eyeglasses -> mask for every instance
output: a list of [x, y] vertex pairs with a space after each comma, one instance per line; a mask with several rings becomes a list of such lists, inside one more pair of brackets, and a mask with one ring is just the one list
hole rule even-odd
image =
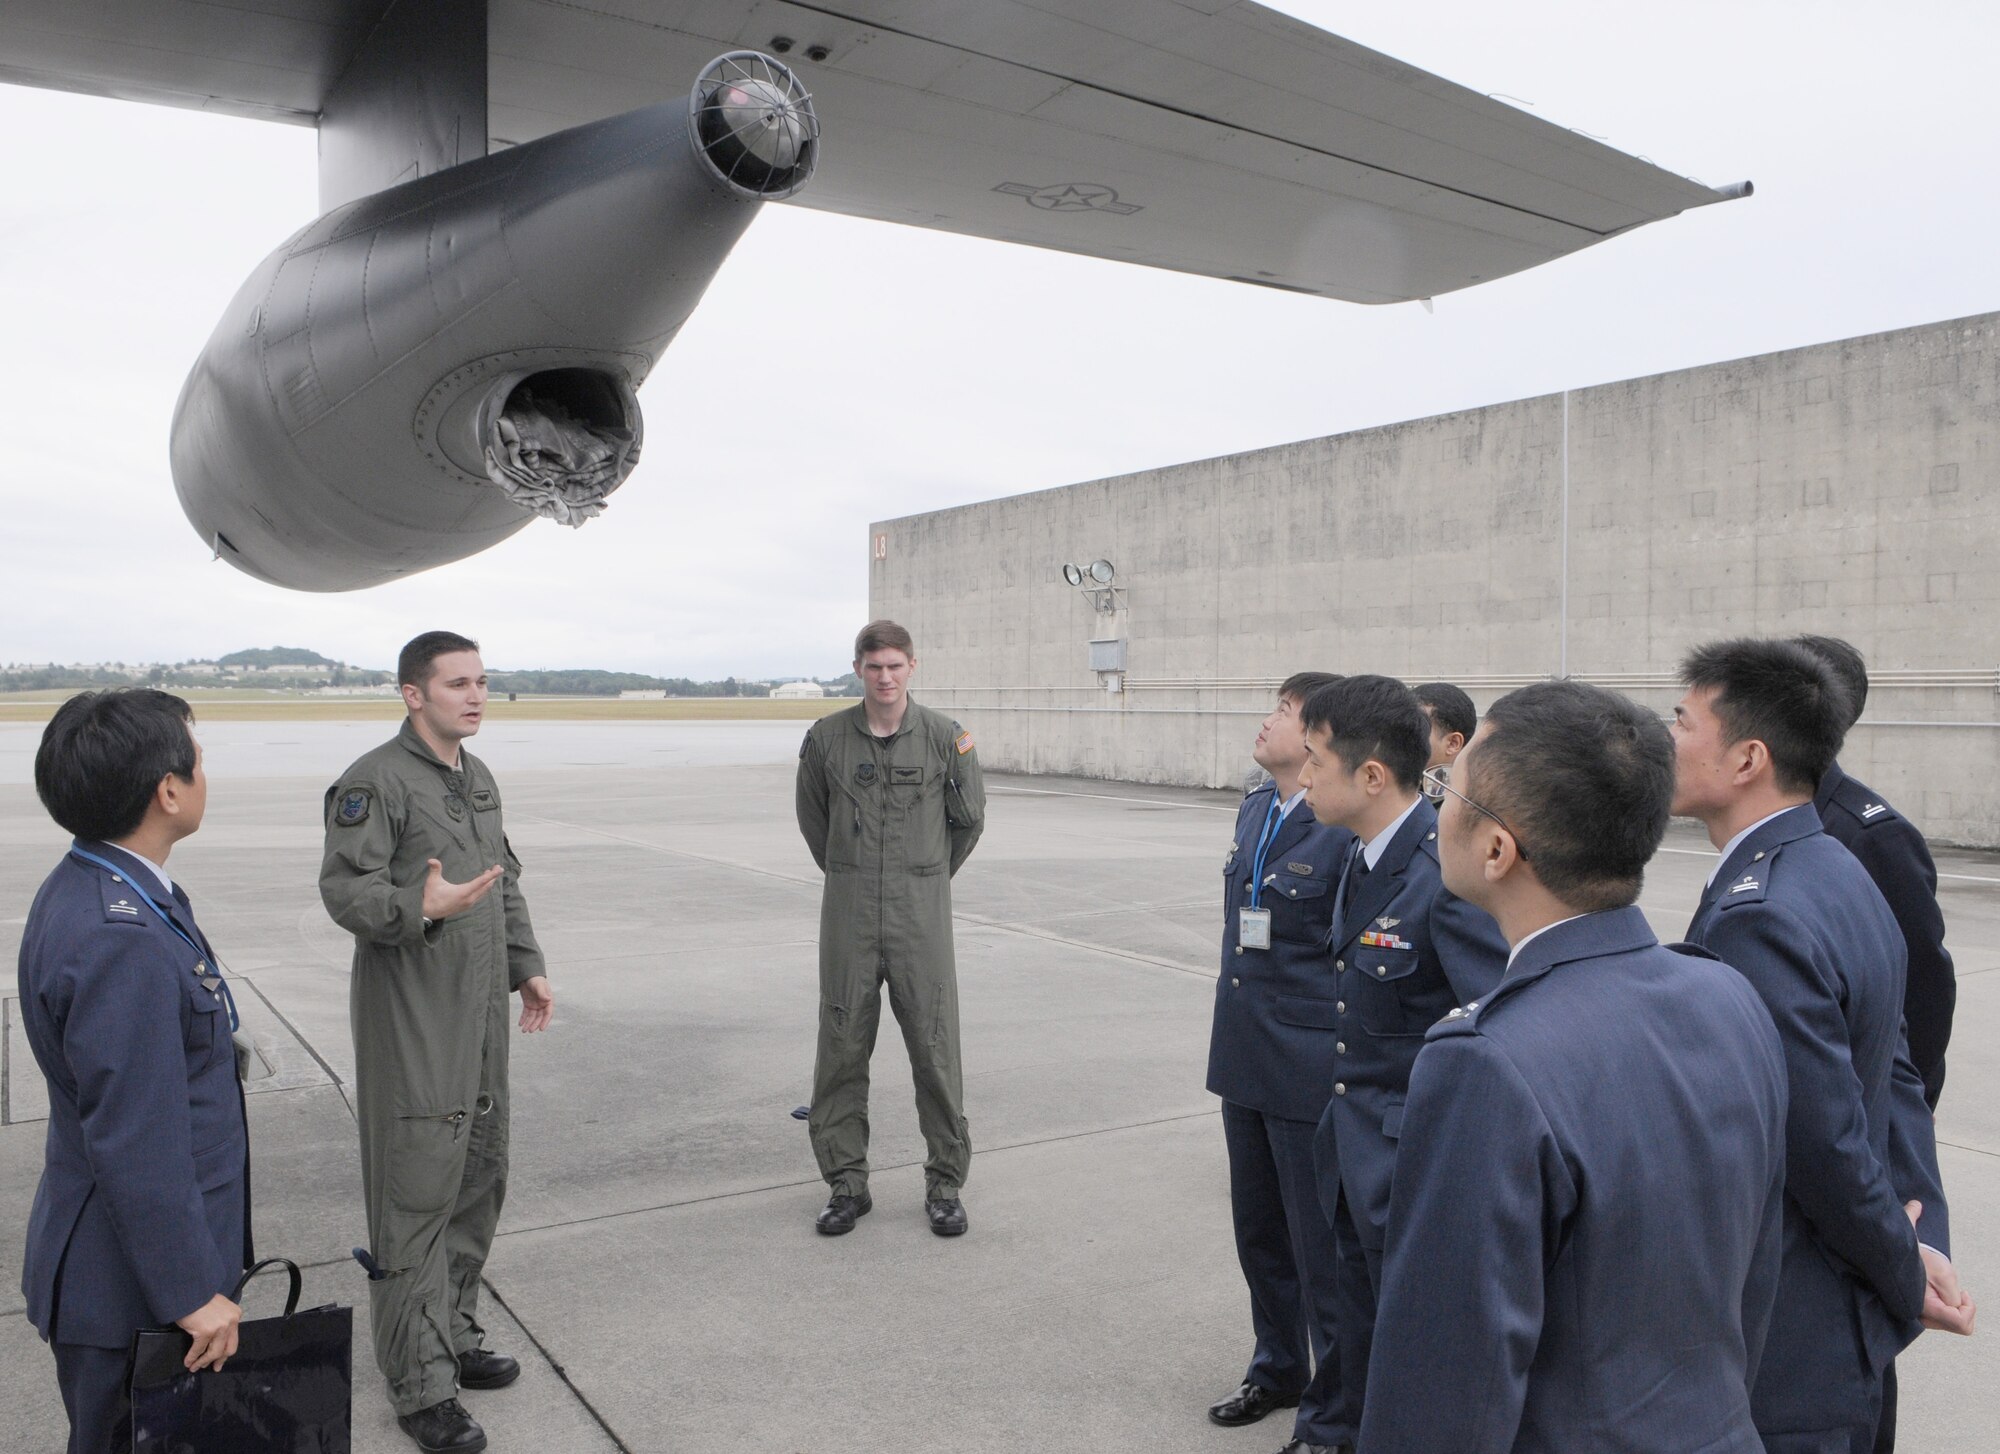
[[1519, 834], [1497, 814], [1475, 802], [1449, 785], [1443, 767], [1430, 767], [1423, 770], [1422, 779], [1425, 785], [1434, 790], [1435, 795], [1449, 794], [1463, 803], [1472, 810], [1490, 819], [1509, 833], [1514, 840], [1518, 857], [1523, 862], [1529, 861], [1529, 853]]

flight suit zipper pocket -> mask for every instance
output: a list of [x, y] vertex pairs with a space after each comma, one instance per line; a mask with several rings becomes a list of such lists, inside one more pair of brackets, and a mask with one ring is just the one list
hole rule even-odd
[[947, 822], [950, 826], [960, 828], [971, 828], [975, 823], [969, 808], [965, 802], [960, 784], [955, 776], [947, 777], [946, 786], [948, 797], [946, 809]]
[[451, 1126], [454, 1142], [458, 1139], [468, 1118], [468, 1113], [461, 1109], [450, 1113], [430, 1115], [401, 1115], [398, 1119], [411, 1122], [439, 1122]]

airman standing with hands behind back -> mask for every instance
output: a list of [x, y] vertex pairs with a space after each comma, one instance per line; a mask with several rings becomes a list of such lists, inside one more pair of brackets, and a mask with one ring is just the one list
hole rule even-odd
[[550, 1024], [554, 1002], [519, 883], [521, 866], [505, 837], [499, 791], [490, 771], [460, 745], [481, 726], [488, 685], [476, 642], [450, 633], [429, 631], [404, 646], [398, 674], [409, 715], [395, 738], [360, 758], [326, 794], [322, 898], [333, 919], [356, 936], [351, 1003], [376, 1355], [402, 1427], [427, 1454], [472, 1454], [487, 1447], [484, 1432], [456, 1399], [459, 1388], [498, 1389], [519, 1376], [515, 1359], [485, 1350], [476, 1311], [480, 1280], [504, 1199], [508, 1167], [508, 996], [521, 993], [520, 1030], [534, 1032]]
[[802, 742], [796, 780], [796, 818], [810, 853], [826, 875], [819, 928], [820, 1016], [809, 1131], [831, 1197], [814, 1224], [821, 1235], [845, 1235], [872, 1207], [867, 1156], [869, 1071], [885, 984], [911, 1059], [918, 1119], [927, 1146], [925, 1211], [930, 1230], [938, 1236], [961, 1236], [969, 1225], [960, 1195], [972, 1155], [963, 1099], [950, 880], [971, 853], [984, 827], [984, 790], [972, 735], [957, 723], [910, 700], [908, 686], [917, 663], [910, 633], [893, 621], [877, 620], [857, 637], [855, 669], [864, 689], [862, 704], [818, 720]]

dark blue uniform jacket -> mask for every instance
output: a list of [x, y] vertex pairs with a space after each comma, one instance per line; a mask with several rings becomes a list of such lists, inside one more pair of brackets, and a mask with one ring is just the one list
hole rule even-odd
[[1956, 997], [1954, 964], [1944, 943], [1945, 923], [1937, 899], [1937, 876], [1933, 858], [1921, 832], [1868, 786], [1850, 777], [1836, 763], [1822, 779], [1814, 804], [1826, 833], [1841, 843], [1858, 859], [1885, 898], [1904, 936], [1908, 957], [1904, 1003], [1904, 1016], [1910, 1057], [1923, 1081], [1927, 1103], [1935, 1109], [1941, 1092]]
[[1501, 979], [1508, 947], [1491, 917], [1442, 888], [1437, 853], [1435, 808], [1421, 798], [1388, 844], [1374, 870], [1356, 878], [1327, 941], [1336, 983], [1334, 1093], [1326, 1102], [1315, 1147], [1322, 1205], [1331, 1219], [1338, 1191], [1344, 1188], [1357, 1235], [1368, 1248], [1382, 1248], [1399, 1132], [1410, 1071], [1428, 1030], [1451, 1009], [1477, 999]]
[[1560, 923], [1528, 942], [1498, 988], [1433, 1027], [1409, 1083], [1360, 1447], [1372, 1454], [1501, 1454], [1505, 1451], [1754, 1454], [1761, 1449], [1747, 1392], [1772, 1315], [1780, 1267], [1787, 1087], [1784, 1057], [1769, 1016], [1742, 977], [1696, 950], [1661, 948], [1637, 907]]
[[[168, 1324], [232, 1289], [251, 1256], [248, 1210], [248, 1138], [224, 1000], [200, 981], [216, 969], [192, 916], [139, 860], [108, 844], [78, 844], [124, 870], [115, 874], [68, 854], [39, 889], [24, 931], [18, 965], [22, 1025], [50, 1090], [45, 1166], [29, 1218], [22, 1283], [29, 1319], [46, 1340], [123, 1349], [138, 1328]], [[138, 882], [202, 947], [193, 949], [154, 914], [131, 887]]]
[[1789, 1074], [1784, 1253], [1777, 1310], [1752, 1399], [1759, 1429], [1770, 1434], [1873, 1424], [1876, 1375], [1918, 1332], [1926, 1279], [1903, 1200], [1916, 1195], [1926, 1202], [1924, 1241], [1949, 1254], [1942, 1195], [1935, 1184], [1935, 1152], [1919, 1082], [1902, 1051], [1903, 939], [1889, 908], [1855, 858], [1823, 832], [1810, 804], [1785, 811], [1753, 831], [1720, 866], [1689, 928], [1688, 937], [1737, 969], [1761, 996], [1777, 1027]]
[[1302, 801], [1286, 816], [1265, 854], [1260, 906], [1271, 910], [1271, 949], [1245, 949], [1238, 944], [1239, 910], [1249, 905], [1253, 860], [1275, 793], [1270, 782], [1246, 795], [1239, 808], [1233, 842], [1224, 866], [1225, 927], [1213, 1019], [1207, 1089], [1227, 1101], [1280, 1118], [1316, 1124], [1331, 1093], [1335, 1056], [1335, 975], [1325, 950], [1337, 875], [1354, 838], [1347, 830], [1318, 823]]

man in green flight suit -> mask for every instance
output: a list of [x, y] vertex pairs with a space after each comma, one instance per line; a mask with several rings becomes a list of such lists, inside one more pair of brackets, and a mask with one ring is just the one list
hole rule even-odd
[[809, 850], [825, 874], [819, 944], [821, 1007], [809, 1128], [817, 1162], [833, 1194], [815, 1222], [820, 1234], [843, 1235], [871, 1208], [867, 1163], [869, 1070], [885, 983], [911, 1059], [919, 1124], [926, 1142], [926, 1213], [931, 1230], [942, 1237], [963, 1234], [969, 1225], [959, 1196], [969, 1168], [970, 1145], [963, 1105], [950, 883], [984, 828], [984, 789], [971, 735], [956, 722], [910, 701], [907, 685], [916, 665], [912, 636], [894, 621], [877, 620], [857, 637], [855, 670], [863, 685], [862, 704], [814, 723], [802, 745], [796, 783], [796, 816]]
[[486, 1435], [455, 1397], [459, 1389], [498, 1389], [519, 1376], [516, 1360], [484, 1349], [475, 1313], [480, 1281], [505, 1194], [508, 1160], [507, 1023], [510, 991], [521, 994], [520, 1029], [532, 1033], [550, 1024], [554, 1002], [519, 884], [521, 866], [505, 839], [498, 788], [489, 770], [460, 745], [479, 729], [488, 692], [477, 643], [451, 632], [427, 632], [403, 647], [397, 672], [409, 714], [395, 738], [358, 759], [326, 793], [321, 897], [332, 918], [356, 937], [350, 998], [363, 1180], [371, 1258], [371, 1312], [376, 1355], [401, 1426], [427, 1454], [469, 1454], [486, 1448]]

